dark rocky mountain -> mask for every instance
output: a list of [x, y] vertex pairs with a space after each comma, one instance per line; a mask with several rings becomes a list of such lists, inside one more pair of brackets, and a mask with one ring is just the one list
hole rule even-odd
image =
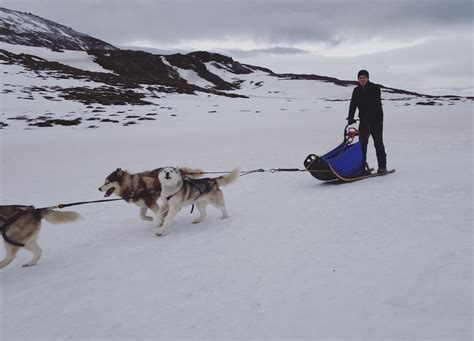
[[[97, 50], [92, 50], [87, 52], [94, 56], [96, 62], [104, 68], [112, 71], [128, 82], [153, 85], [163, 85], [175, 88], [180, 92], [190, 93], [196, 91], [201, 91], [214, 93], [229, 96], [235, 96], [228, 93], [220, 93], [223, 91], [239, 89], [239, 82], [229, 83], [207, 69], [205, 63], [211, 63], [218, 68], [225, 68], [225, 70], [236, 75], [251, 74], [255, 68], [249, 65], [245, 65], [233, 60], [232, 58], [218, 54], [202, 51], [185, 54], [163, 55], [156, 55], [142, 51], [122, 50], [111, 51]], [[213, 84], [212, 88], [204, 88], [188, 82], [186, 79], [182, 78], [177, 70], [189, 70], [194, 72], [201, 78]]]

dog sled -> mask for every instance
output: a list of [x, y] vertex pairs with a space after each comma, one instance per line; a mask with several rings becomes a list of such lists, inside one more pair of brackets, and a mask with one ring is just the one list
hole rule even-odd
[[[304, 161], [304, 166], [311, 175], [317, 179], [323, 181], [332, 181], [351, 182], [377, 176], [381, 176], [395, 172], [395, 168], [384, 172], [376, 172], [365, 163], [364, 164], [363, 155], [361, 144], [358, 140], [359, 132], [355, 127], [349, 127], [349, 123], [344, 129], [344, 138], [343, 142], [325, 154], [321, 156], [315, 154], [311, 154], [306, 157]], [[353, 142], [357, 139], [357, 142]]]

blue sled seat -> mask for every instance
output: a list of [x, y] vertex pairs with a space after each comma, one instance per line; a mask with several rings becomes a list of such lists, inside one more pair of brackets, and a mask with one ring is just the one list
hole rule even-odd
[[335, 148], [322, 156], [319, 157], [314, 154], [311, 154], [305, 159], [304, 164], [305, 168], [316, 178], [320, 180], [327, 181], [345, 178], [352, 178], [362, 175], [364, 171], [362, 148], [359, 142], [353, 144], [349, 144], [345, 141]]

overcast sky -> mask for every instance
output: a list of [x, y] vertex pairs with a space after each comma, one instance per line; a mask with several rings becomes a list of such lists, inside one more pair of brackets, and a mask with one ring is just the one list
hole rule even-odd
[[450, 93], [472, 95], [473, 43], [473, 5], [471, 0], [261, 0], [35, 0], [0, 0], [2, 7], [30, 12], [65, 25], [120, 47], [151, 48], [157, 51], [181, 51], [206, 50], [224, 53], [239, 61], [270, 68], [277, 72], [314, 73], [352, 80], [360, 67], [370, 71], [372, 81], [389, 86], [430, 93]]

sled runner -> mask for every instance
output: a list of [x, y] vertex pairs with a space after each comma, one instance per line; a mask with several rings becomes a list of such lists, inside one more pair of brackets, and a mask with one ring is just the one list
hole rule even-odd
[[368, 178], [394, 173], [396, 169], [391, 169], [381, 173], [373, 172], [373, 168], [369, 168], [367, 164], [363, 164], [363, 157], [362, 148], [359, 141], [353, 143], [354, 139], [358, 136], [359, 132], [356, 128], [347, 125], [344, 130], [344, 138], [343, 142], [333, 149], [322, 156], [311, 154], [306, 157], [304, 161], [304, 167], [310, 172], [313, 177], [323, 181], [331, 181], [338, 180], [344, 182], [351, 182]]

